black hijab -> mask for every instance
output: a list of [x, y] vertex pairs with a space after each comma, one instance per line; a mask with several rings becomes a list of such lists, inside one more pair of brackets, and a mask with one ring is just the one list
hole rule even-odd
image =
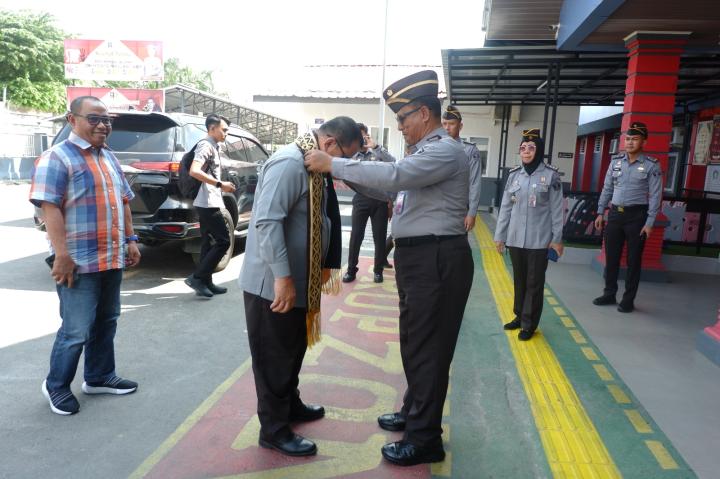
[[528, 175], [532, 175], [532, 174], [543, 161], [544, 153], [544, 142], [542, 138], [538, 136], [526, 137], [528, 136], [523, 136], [521, 144], [525, 142], [533, 142], [536, 147], [535, 154], [532, 161], [528, 164], [522, 163], [524, 169]]

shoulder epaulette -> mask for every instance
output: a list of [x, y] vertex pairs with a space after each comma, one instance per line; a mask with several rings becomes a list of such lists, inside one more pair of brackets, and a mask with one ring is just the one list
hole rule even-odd
[[657, 159], [649, 156], [645, 156], [646, 159], [654, 163], [657, 163], [658, 161]]
[[441, 136], [439, 135], [435, 135], [431, 137], [430, 137], [425, 141], [427, 142], [433, 142], [441, 139]]
[[474, 143], [469, 142], [464, 140], [462, 140], [463, 144], [475, 146], [477, 145]]
[[611, 160], [620, 160], [624, 158], [624, 153], [617, 153], [611, 156]]
[[551, 170], [558, 172], [559, 170], [559, 168], [553, 165], [545, 163], [545, 167]]
[[510, 170], [509, 169], [509, 173], [512, 173], [521, 169], [522, 167], [522, 165], [519, 165], [515, 167]]

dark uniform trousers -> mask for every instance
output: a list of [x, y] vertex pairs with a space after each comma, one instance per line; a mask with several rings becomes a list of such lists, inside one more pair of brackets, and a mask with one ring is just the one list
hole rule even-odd
[[348, 263], [348, 272], [356, 273], [360, 250], [363, 240], [368, 219], [370, 218], [373, 235], [374, 245], [374, 273], [381, 273], [387, 256], [385, 253], [385, 245], [388, 222], [388, 202], [378, 200], [356, 193], [353, 199], [352, 222], [352, 228], [349, 246]]
[[406, 419], [405, 440], [417, 446], [432, 446], [441, 444], [442, 423], [442, 413], [447, 391], [450, 367], [473, 278], [474, 266], [471, 251], [465, 234], [451, 239], [414, 246], [401, 246], [397, 241], [394, 255], [400, 314], [399, 320], [401, 356], [408, 386], [404, 398], [401, 413]]
[[637, 293], [640, 279], [642, 254], [645, 242], [645, 237], [639, 235], [647, 219], [648, 205], [625, 206], [622, 212], [616, 207], [612, 207], [609, 213], [608, 220], [605, 231], [606, 267], [605, 272], [605, 285], [604, 294], [615, 296], [618, 289], [617, 282], [623, 246], [627, 241], [627, 270], [625, 286], [625, 292], [622, 299], [623, 302], [633, 302]]
[[270, 310], [271, 301], [244, 291], [244, 300], [248, 334], [258, 403], [257, 410], [261, 427], [260, 436], [264, 439], [278, 438], [289, 433], [289, 419], [291, 410], [302, 405], [298, 389], [299, 374], [307, 347], [306, 330], [306, 308], [294, 308], [287, 313], [276, 313]]
[[516, 318], [520, 319], [522, 329], [529, 331], [535, 331], [539, 323], [543, 308], [545, 276], [548, 263], [548, 249], [532, 249], [512, 247], [508, 247], [513, 269], [514, 289], [514, 306], [513, 310]]
[[230, 245], [230, 240], [224, 217], [219, 208], [208, 208], [196, 207], [199, 218], [201, 238], [201, 243], [200, 260], [194, 275], [195, 277], [203, 280], [207, 283], [211, 282], [212, 274], [220, 261], [227, 251]]

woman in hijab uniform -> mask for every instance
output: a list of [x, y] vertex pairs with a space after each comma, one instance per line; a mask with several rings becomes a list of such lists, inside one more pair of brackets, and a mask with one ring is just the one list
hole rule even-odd
[[507, 245], [512, 262], [514, 278], [514, 320], [504, 325], [505, 330], [521, 329], [517, 337], [524, 341], [531, 338], [538, 325], [542, 311], [545, 276], [549, 258], [555, 259], [563, 254], [562, 236], [563, 220], [561, 179], [557, 168], [543, 163], [544, 144], [538, 128], [523, 131], [523, 137], [519, 152], [522, 163], [510, 171], [503, 196], [494, 238], [498, 252], [503, 253]]

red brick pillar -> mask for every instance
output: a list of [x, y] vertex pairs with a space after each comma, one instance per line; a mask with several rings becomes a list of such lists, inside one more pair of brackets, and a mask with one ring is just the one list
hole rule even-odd
[[[680, 58], [689, 35], [688, 32], [635, 32], [625, 38], [629, 61], [624, 104], [624, 113], [621, 130], [620, 146], [624, 145], [624, 135], [631, 123], [637, 121], [645, 123], [648, 128], [648, 138], [644, 149], [645, 153], [659, 160], [662, 170], [666, 171], [672, 131], [672, 116], [675, 106], [675, 94], [677, 86]], [[665, 271], [661, 261], [662, 242], [667, 219], [660, 210], [657, 216], [652, 235], [645, 246], [643, 256], [643, 279], [651, 279], [653, 271], [658, 272]], [[604, 246], [598, 260], [603, 266], [605, 263]], [[623, 252], [623, 267], [625, 262]]]

